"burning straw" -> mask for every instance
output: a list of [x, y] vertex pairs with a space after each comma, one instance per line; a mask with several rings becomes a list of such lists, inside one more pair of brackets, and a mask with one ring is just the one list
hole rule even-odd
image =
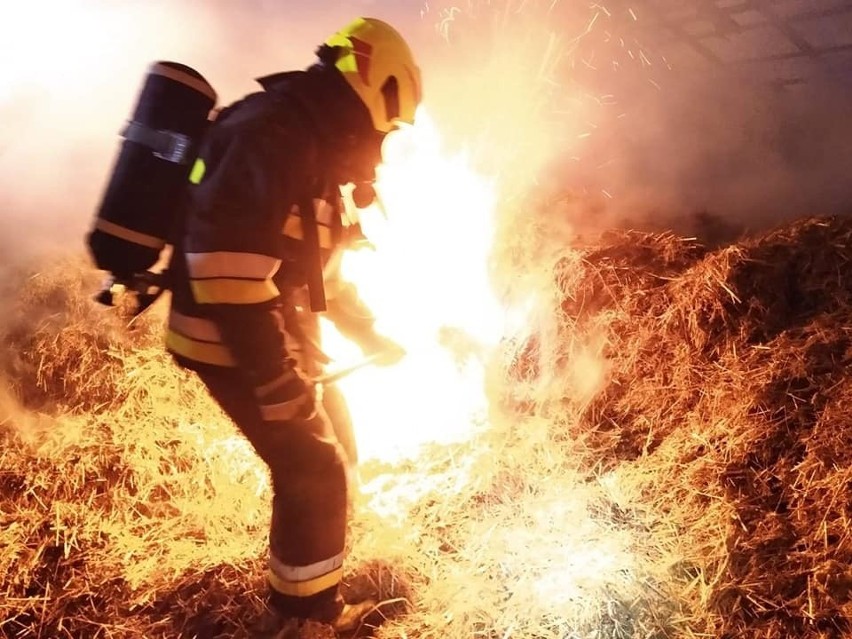
[[[848, 423], [852, 404], [849, 266], [852, 228], [847, 220], [806, 220], [757, 239], [711, 252], [672, 234], [613, 233], [592, 246], [562, 254], [540, 299], [561, 302], [521, 350], [506, 342], [508, 377], [494, 376], [492, 426], [455, 445], [425, 447], [417, 459], [365, 463], [353, 523], [347, 588], [380, 597], [378, 637], [592, 637], [735, 636], [761, 638], [842, 636], [850, 627]], [[267, 478], [246, 446], [192, 378], [174, 368], [160, 348], [157, 312], [128, 328], [118, 316], [89, 301], [90, 278], [78, 263], [25, 278], [3, 331], [8, 344], [0, 484], [2, 531], [0, 626], [6, 636], [153, 636], [258, 637], [274, 629], [262, 602], [262, 569], [268, 496]]]

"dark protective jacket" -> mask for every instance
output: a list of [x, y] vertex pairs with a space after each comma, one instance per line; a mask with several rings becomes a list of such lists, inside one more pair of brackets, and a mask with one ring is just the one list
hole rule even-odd
[[[357, 100], [340, 77], [316, 68], [260, 79], [265, 91], [250, 95], [223, 111], [204, 139], [191, 179], [186, 210], [170, 267], [173, 296], [166, 347], [188, 368], [237, 367], [256, 388], [279, 379], [290, 368], [281, 319], [290, 315], [319, 258], [323, 266], [334, 266], [331, 257], [345, 246], [353, 229], [342, 225], [339, 184], [368, 178], [379, 157], [379, 143], [365, 144], [374, 130], [365, 109], [346, 100]], [[356, 339], [372, 330], [373, 319], [349, 286], [342, 285], [335, 268], [325, 268], [327, 311], [343, 333]], [[310, 238], [311, 224], [302, 224], [305, 211], [316, 218], [317, 240]], [[315, 252], [315, 240], [320, 245], [319, 257]]]
[[[373, 321], [351, 290], [336, 281], [333, 255], [346, 243], [347, 230], [341, 222], [339, 184], [371, 178], [380, 147], [367, 110], [339, 73], [317, 67], [262, 79], [263, 90], [224, 110], [205, 136], [191, 176], [187, 202], [170, 267], [173, 297], [166, 344], [181, 364], [198, 371], [202, 381], [268, 465], [274, 489], [268, 578], [275, 604], [290, 616], [312, 617], [328, 607], [337, 607], [345, 544], [347, 497], [345, 458], [324, 413], [315, 406], [319, 396], [295, 365], [286, 345], [284, 323], [297, 330], [304, 289], [310, 282], [313, 301], [323, 302], [315, 287], [327, 280], [327, 313], [349, 337], [370, 336]], [[303, 221], [316, 217], [316, 226]]]

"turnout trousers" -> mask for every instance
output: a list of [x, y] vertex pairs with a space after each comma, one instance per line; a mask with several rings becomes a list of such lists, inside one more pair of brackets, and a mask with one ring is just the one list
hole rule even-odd
[[[331, 360], [322, 348], [319, 315], [302, 310], [298, 312], [297, 308], [306, 308], [309, 303], [303, 290], [286, 290], [290, 303], [284, 305], [283, 316], [287, 351], [296, 361], [300, 369], [310, 377], [320, 377], [325, 371], [325, 367]], [[358, 451], [352, 418], [346, 399], [337, 384], [329, 384], [322, 389], [322, 404], [333, 430], [345, 453], [350, 467], [354, 468], [358, 462]]]
[[343, 606], [338, 587], [342, 578], [347, 520], [347, 477], [345, 456], [322, 409], [318, 408], [316, 415], [310, 419], [273, 422], [263, 420], [252, 388], [232, 368], [197, 373], [213, 397], [247, 438], [270, 471], [273, 491], [272, 516], [269, 537], [269, 564], [268, 577], [272, 604], [283, 615], [322, 620], [333, 619]]

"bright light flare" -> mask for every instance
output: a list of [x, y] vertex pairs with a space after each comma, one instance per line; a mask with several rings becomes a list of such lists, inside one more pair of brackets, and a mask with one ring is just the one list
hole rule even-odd
[[0, 68], [0, 100], [11, 97], [15, 91], [25, 89], [49, 90], [57, 94], [66, 93], [76, 85], [86, 82], [93, 76], [103, 74], [102, 53], [116, 45], [114, 33], [123, 20], [120, 13], [90, 2], [57, 2], [45, 7], [43, 2], [16, 3], [11, 15], [0, 23], [0, 52], [6, 62]]
[[[541, 489], [542, 494], [518, 504], [505, 506], [503, 525], [493, 526], [495, 519], [477, 524], [482, 530], [473, 530], [471, 536], [483, 535], [483, 545], [502, 549], [499, 563], [490, 569], [500, 574], [505, 596], [511, 604], [505, 607], [512, 611], [525, 610], [531, 623], [536, 618], [543, 624], [547, 618], [556, 627], [595, 627], [604, 601], [611, 597], [629, 601], [636, 590], [636, 576], [642, 569], [634, 550], [635, 538], [631, 532], [618, 530], [593, 513], [593, 504], [601, 495], [593, 489], [555, 477], [550, 486]], [[500, 619], [499, 626], [509, 625], [513, 619]], [[555, 636], [550, 633], [541, 636]]]
[[488, 269], [495, 229], [496, 194], [494, 184], [474, 171], [465, 155], [445, 156], [437, 128], [425, 111], [421, 111], [416, 125], [389, 136], [384, 153], [386, 160], [380, 171], [378, 186], [384, 211], [372, 207], [361, 215], [366, 234], [377, 247], [376, 260], [360, 259], [366, 255], [351, 255], [347, 267], [351, 275], [364, 283], [359, 286], [381, 320], [402, 339], [412, 341], [422, 337], [424, 332], [447, 327], [461, 328], [487, 343], [495, 343], [502, 331], [503, 311], [493, 295]]
[[[484, 366], [489, 348], [498, 341], [504, 330], [505, 314], [494, 295], [489, 277], [489, 257], [494, 233], [495, 185], [473, 170], [465, 155], [446, 155], [434, 123], [422, 109], [415, 125], [389, 135], [377, 185], [383, 206], [361, 211], [362, 227], [376, 248], [350, 253], [344, 259], [345, 277], [356, 283], [362, 296], [379, 319], [377, 329], [400, 343], [408, 351], [405, 360], [390, 369], [366, 368], [339, 382], [352, 412], [362, 459], [377, 458], [388, 460], [414, 454], [426, 442], [447, 443], [466, 439], [485, 418]], [[324, 323], [326, 350], [341, 362], [358, 359], [358, 351]]]

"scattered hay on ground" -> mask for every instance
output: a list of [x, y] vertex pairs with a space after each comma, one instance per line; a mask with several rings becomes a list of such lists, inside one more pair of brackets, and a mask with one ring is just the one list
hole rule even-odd
[[[508, 363], [511, 375], [488, 380], [508, 400], [495, 405], [491, 428], [463, 444], [427, 449], [421, 457], [391, 465], [365, 464], [353, 521], [347, 590], [379, 597], [376, 637], [515, 638], [741, 637], [757, 639], [840, 637], [852, 632], [852, 547], [847, 530], [850, 517], [852, 378], [847, 372], [852, 356], [852, 221], [810, 218], [755, 239], [712, 251], [674, 234], [611, 233], [592, 246], [562, 253], [543, 288], [535, 337]], [[162, 321], [157, 308], [128, 327], [118, 314], [93, 304], [88, 294], [98, 283], [80, 263], [73, 261], [21, 279], [0, 329], [9, 348], [0, 362], [5, 388], [0, 401], [0, 634], [12, 637], [268, 637], [277, 626], [263, 604], [263, 573], [270, 485], [250, 449], [191, 376], [175, 368], [160, 346]]]

